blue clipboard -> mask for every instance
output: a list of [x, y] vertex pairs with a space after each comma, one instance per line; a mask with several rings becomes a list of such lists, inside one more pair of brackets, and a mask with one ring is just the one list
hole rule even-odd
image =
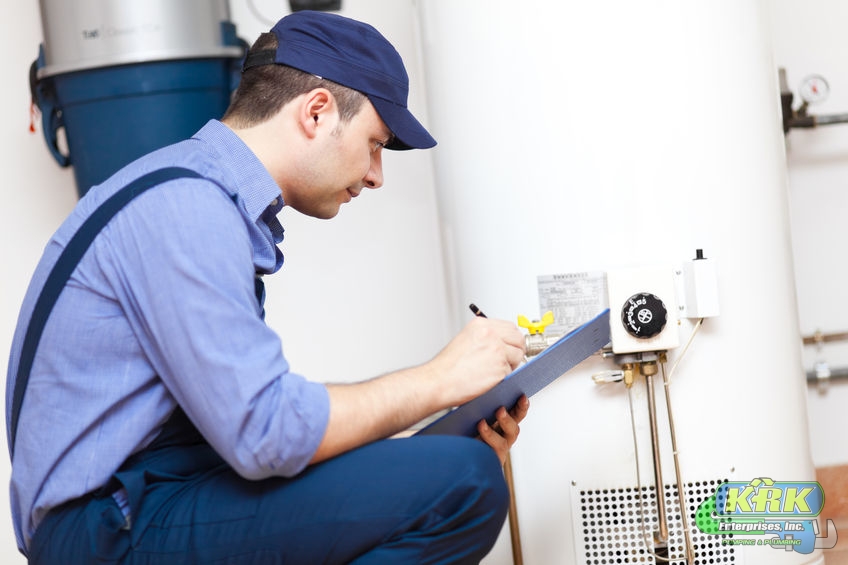
[[606, 309], [590, 321], [571, 331], [528, 362], [520, 366], [492, 389], [480, 396], [460, 406], [418, 431], [415, 435], [461, 435], [471, 437], [477, 436], [477, 423], [484, 418], [491, 425], [495, 420], [494, 414], [500, 406], [511, 408], [523, 394], [529, 397], [538, 392], [610, 342], [609, 309]]

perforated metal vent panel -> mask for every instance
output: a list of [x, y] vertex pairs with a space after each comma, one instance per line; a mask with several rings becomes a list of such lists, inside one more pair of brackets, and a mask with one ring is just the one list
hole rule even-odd
[[[644, 486], [640, 490], [636, 487], [609, 488], [586, 490], [575, 484], [572, 488], [572, 509], [575, 539], [576, 564], [584, 565], [641, 564], [686, 565], [686, 547], [676, 485], [664, 485], [664, 496], [669, 534], [667, 557], [671, 562], [654, 557], [653, 532], [658, 529], [656, 488]], [[722, 545], [722, 536], [702, 534], [695, 524], [695, 515], [699, 505], [715, 493], [715, 489], [726, 480], [708, 480], [686, 484], [685, 496], [690, 534], [695, 559], [692, 565], [742, 565], [733, 545]]]

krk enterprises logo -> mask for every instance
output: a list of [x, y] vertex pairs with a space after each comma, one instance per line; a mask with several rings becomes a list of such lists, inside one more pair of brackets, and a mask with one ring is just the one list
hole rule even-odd
[[835, 547], [837, 540], [837, 532], [832, 520], [827, 520], [826, 535], [820, 537], [817, 518], [824, 505], [824, 492], [819, 482], [776, 482], [769, 478], [757, 478], [748, 483], [738, 482], [725, 482], [718, 486], [714, 494], [700, 505], [696, 514], [696, 525], [701, 532], [727, 537], [721, 541], [723, 545], [754, 545], [807, 554], [818, 548], [828, 549]]

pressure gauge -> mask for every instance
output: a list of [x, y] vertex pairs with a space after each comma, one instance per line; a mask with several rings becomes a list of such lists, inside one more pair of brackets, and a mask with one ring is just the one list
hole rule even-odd
[[805, 103], [812, 104], [817, 103], [826, 99], [829, 94], [830, 89], [826, 80], [821, 75], [810, 75], [803, 80], [800, 86], [799, 91], [800, 96]]

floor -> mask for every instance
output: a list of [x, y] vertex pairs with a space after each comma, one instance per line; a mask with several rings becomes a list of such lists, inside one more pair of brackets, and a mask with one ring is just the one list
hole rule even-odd
[[[826, 524], [828, 519], [832, 519], [838, 533], [838, 540], [835, 548], [822, 550], [825, 558], [825, 565], [848, 565], [848, 465], [818, 468], [816, 472], [817, 480], [822, 486], [825, 496], [825, 505], [820, 517], [820, 524]], [[825, 531], [819, 534], [824, 535]]]

